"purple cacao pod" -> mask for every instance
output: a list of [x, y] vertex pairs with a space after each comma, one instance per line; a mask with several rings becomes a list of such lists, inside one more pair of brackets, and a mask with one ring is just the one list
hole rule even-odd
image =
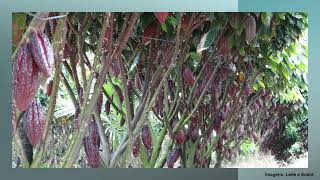
[[33, 32], [30, 39], [29, 46], [31, 50], [33, 58], [40, 70], [44, 75], [45, 77], [49, 77], [52, 73], [54, 65], [54, 56], [53, 49], [48, 37], [43, 33], [39, 32]]
[[142, 141], [144, 145], [146, 148], [147, 149], [151, 149], [152, 145], [152, 137], [151, 132], [148, 125], [144, 125], [142, 129], [142, 135], [141, 133], [142, 139]]
[[40, 143], [42, 137], [46, 119], [44, 110], [40, 102], [36, 100], [32, 102], [32, 103], [27, 109], [25, 112], [24, 116], [23, 114], [24, 126], [25, 130], [30, 143], [33, 146], [35, 146]]
[[88, 163], [91, 168], [98, 168], [100, 164], [99, 158], [100, 156], [99, 151], [100, 143], [100, 139], [98, 129], [98, 127], [95, 121], [93, 120], [92, 119], [89, 123], [87, 131], [83, 139], [83, 142], [84, 148]]
[[140, 138], [136, 138], [133, 143], [132, 152], [132, 154], [135, 156], [133, 157], [138, 157], [140, 153], [140, 145], [141, 143]]
[[32, 102], [39, 88], [40, 82], [40, 72], [38, 68], [31, 55], [31, 53], [26, 43], [22, 44], [18, 50], [17, 54], [17, 58], [13, 68], [13, 97], [15, 101], [15, 103], [17, 107], [20, 111], [25, 111]]
[[185, 134], [183, 130], [179, 130], [177, 134], [176, 135], [176, 139], [175, 137], [177, 144], [184, 144], [185, 142], [185, 138], [186, 140]]
[[192, 86], [195, 80], [195, 78], [194, 78], [192, 70], [187, 66], [184, 65], [183, 68], [183, 74], [184, 84], [186, 84], [188, 86]]
[[149, 43], [151, 39], [149, 38], [153, 38], [156, 32], [156, 25], [153, 23], [152, 23], [148, 25], [144, 31], [143, 38], [143, 43], [145, 44]]

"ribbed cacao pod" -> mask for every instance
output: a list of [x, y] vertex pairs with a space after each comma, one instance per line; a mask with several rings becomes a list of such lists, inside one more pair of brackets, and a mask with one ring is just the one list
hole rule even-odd
[[182, 17], [181, 24], [181, 29], [184, 31], [186, 31], [190, 22], [190, 16], [189, 18], [188, 14], [184, 14]]
[[143, 43], [145, 44], [149, 43], [151, 39], [149, 38], [153, 38], [156, 32], [156, 25], [153, 23], [152, 23], [148, 25], [144, 31], [143, 38]]
[[184, 65], [183, 68], [183, 77], [185, 85], [190, 86], [192, 86], [195, 80], [195, 78], [194, 78], [192, 70], [187, 66]]
[[93, 120], [92, 119], [89, 123], [88, 128], [83, 140], [84, 148], [88, 163], [91, 168], [98, 168], [100, 164], [99, 157], [100, 156], [99, 151], [100, 143], [100, 139], [98, 131], [98, 127], [95, 121]]
[[144, 125], [142, 129], [142, 135], [141, 133], [142, 139], [142, 141], [144, 145], [146, 148], [147, 149], [151, 149], [152, 145], [152, 137], [151, 132], [148, 125]]
[[140, 146], [141, 142], [139, 137], [135, 139], [133, 143], [132, 152], [132, 153], [134, 157], [138, 157], [140, 153]]
[[142, 89], [142, 84], [141, 79], [138, 73], [136, 73], [135, 78], [135, 86], [140, 92]]
[[13, 97], [15, 101], [15, 103], [17, 107], [20, 111], [25, 111], [32, 102], [39, 88], [40, 82], [40, 72], [36, 64], [32, 58], [30, 50], [28, 48], [27, 44], [23, 43], [18, 50], [17, 54], [17, 58], [13, 68]]
[[163, 24], [166, 20], [169, 15], [169, 12], [154, 12], [154, 14], [160, 23]]
[[175, 149], [175, 150], [168, 153], [167, 164], [168, 168], [172, 168], [174, 167], [174, 163], [179, 159], [180, 155], [180, 151], [177, 149]]
[[31, 38], [29, 44], [34, 60], [42, 73], [45, 75], [43, 76], [49, 77], [52, 73], [54, 65], [54, 58], [53, 49], [48, 37], [43, 33], [37, 31], [32, 33]]
[[175, 139], [176, 139], [177, 144], [184, 144], [185, 142], [185, 138], [186, 140], [185, 134], [183, 130], [179, 130], [177, 134]]
[[245, 26], [246, 24], [246, 39], [249, 43], [250, 42], [255, 38], [256, 34], [256, 22], [254, 18], [254, 16], [253, 18], [250, 14], [246, 19]]
[[33, 147], [40, 143], [40, 141], [42, 137], [46, 119], [44, 110], [40, 102], [36, 100], [34, 100], [31, 105], [27, 108], [23, 117], [24, 124], [24, 128], [28, 137], [29, 141]]

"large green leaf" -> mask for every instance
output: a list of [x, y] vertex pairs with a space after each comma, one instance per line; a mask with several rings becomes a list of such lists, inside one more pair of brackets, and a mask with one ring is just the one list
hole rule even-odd
[[209, 48], [212, 44], [216, 38], [219, 31], [219, 27], [216, 26], [203, 35], [200, 41], [200, 42], [197, 47], [197, 53], [200, 53], [205, 50]]

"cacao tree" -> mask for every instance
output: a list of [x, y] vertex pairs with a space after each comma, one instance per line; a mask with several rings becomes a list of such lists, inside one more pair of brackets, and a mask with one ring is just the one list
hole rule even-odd
[[[13, 27], [22, 24], [23, 36], [19, 30], [14, 32], [13, 73], [13, 106], [12, 132], [15, 151], [23, 167], [109, 167], [139, 167], [160, 168], [220, 167], [223, 160], [230, 160], [246, 152], [243, 148], [246, 142], [252, 142], [263, 149], [274, 149], [271, 144], [278, 139], [285, 136], [285, 127], [292, 122], [301, 122], [307, 118], [307, 61], [307, 46], [299, 46], [301, 37], [307, 28], [307, 15], [303, 13], [209, 13], [198, 12], [186, 13], [178, 12], [90, 13], [71, 12], [67, 13], [17, 13], [13, 19]], [[21, 129], [20, 123], [28, 124], [25, 129]]]

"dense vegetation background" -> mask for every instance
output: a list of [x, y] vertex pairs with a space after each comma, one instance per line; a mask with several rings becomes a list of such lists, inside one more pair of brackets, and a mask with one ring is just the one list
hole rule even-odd
[[[197, 13], [70, 13], [61, 17], [65, 13], [39, 13], [35, 16], [29, 13], [13, 13], [13, 63], [16, 58], [16, 52], [23, 41], [27, 41], [32, 30], [44, 32], [49, 38], [53, 47], [55, 62], [55, 70], [49, 78], [42, 77], [41, 85], [35, 98], [39, 100], [46, 113], [46, 123], [38, 145], [30, 146], [23, 123], [25, 113], [13, 108], [13, 124], [18, 124], [12, 140], [13, 148], [13, 167], [150, 167], [154, 168], [171, 167], [221, 167], [222, 161], [230, 161], [259, 152], [271, 152], [278, 160], [290, 162], [291, 157], [299, 155], [307, 151], [308, 107], [308, 72], [307, 13]], [[60, 18], [44, 18], [57, 16]], [[89, 141], [85, 141], [89, 137], [93, 138]]]

